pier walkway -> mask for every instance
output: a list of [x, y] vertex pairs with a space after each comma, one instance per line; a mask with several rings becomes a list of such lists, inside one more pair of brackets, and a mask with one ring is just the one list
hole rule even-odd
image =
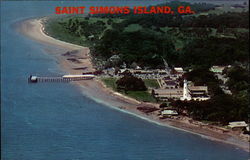
[[90, 80], [94, 78], [94, 75], [65, 75], [61, 77], [40, 77], [31, 75], [28, 79], [28, 82], [31, 83], [46, 82], [66, 82], [75, 81], [86, 80]]

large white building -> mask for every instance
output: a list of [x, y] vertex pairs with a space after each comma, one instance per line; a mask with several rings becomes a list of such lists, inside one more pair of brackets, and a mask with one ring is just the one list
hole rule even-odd
[[191, 100], [195, 100], [202, 101], [210, 99], [209, 95], [208, 94], [208, 87], [206, 86], [188, 86], [188, 84], [187, 80], [184, 80], [183, 89], [183, 96], [179, 99], [182, 100], [187, 100], [187, 101]]
[[208, 94], [208, 87], [206, 86], [189, 86], [187, 80], [184, 80], [183, 88], [170, 88], [158, 89], [154, 89], [153, 92], [154, 97], [158, 99], [163, 101], [167, 101], [169, 99], [179, 99], [183, 101], [185, 100], [189, 101], [191, 100], [195, 100], [202, 101], [210, 99], [209, 95]]

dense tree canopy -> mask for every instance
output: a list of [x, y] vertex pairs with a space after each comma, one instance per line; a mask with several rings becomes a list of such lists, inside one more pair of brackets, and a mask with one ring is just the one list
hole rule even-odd
[[239, 61], [243, 62], [249, 60], [245, 57], [248, 57], [249, 52], [249, 48], [248, 41], [249, 43], [249, 38], [242, 38], [244, 37], [238, 38], [216, 38], [212, 37], [212, 38], [205, 39], [207, 38], [202, 39], [198, 39], [190, 42], [189, 44], [184, 47], [181, 55], [180, 56], [179, 63], [185, 66], [196, 65], [205, 65], [209, 66], [216, 65], [226, 65], [234, 63], [235, 61]]
[[193, 81], [197, 85], [202, 85], [206, 84], [209, 88], [211, 99], [207, 101], [174, 101], [170, 104], [181, 110], [187, 110], [189, 115], [198, 120], [206, 120], [210, 121], [219, 122], [223, 124], [226, 124], [231, 121], [248, 120], [249, 108], [248, 109], [249, 101], [249, 75], [246, 69], [239, 66], [233, 66], [225, 71], [225, 74], [228, 76], [229, 80], [227, 84], [233, 93], [232, 95], [224, 93], [219, 86], [219, 82], [211, 72], [204, 68], [198, 68], [186, 74], [185, 75], [187, 79]]
[[208, 86], [209, 92], [210, 95], [212, 96], [216, 95], [223, 94], [223, 92], [221, 88], [219, 86], [221, 82], [220, 82], [214, 74], [210, 71], [209, 72], [209, 68], [204, 67], [202, 68], [196, 68], [189, 72], [184, 75], [186, 79], [193, 82], [195, 84], [193, 85], [201, 86], [205, 85]]
[[247, 106], [243, 103], [239, 103], [236, 98], [230, 95], [222, 94], [218, 95], [216, 95], [216, 96], [207, 101], [180, 101], [180, 100], [171, 102], [171, 105], [176, 107], [178, 109], [183, 110], [187, 110], [189, 115], [193, 118], [197, 120], [204, 120], [216, 122], [219, 122], [225, 125], [232, 121], [236, 121], [243, 120], [247, 121], [248, 119], [248, 110]]
[[125, 76], [121, 78], [118, 81], [117, 79], [116, 85], [117, 83], [117, 88], [118, 90], [131, 91], [146, 91], [147, 89], [145, 85], [143, 80], [139, 78], [135, 77], [131, 75], [125, 75]]
[[122, 56], [123, 61], [128, 64], [132, 64], [133, 62], [137, 62], [137, 64], [144, 66], [149, 66], [156, 67], [163, 66], [162, 57], [171, 60], [169, 61], [176, 59], [176, 55], [173, 44], [167, 35], [161, 35], [151, 30], [145, 29], [139, 31], [131, 32], [121, 32], [117, 30], [111, 29], [113, 30], [107, 30], [100, 41], [96, 47], [96, 54], [101, 54], [108, 58], [114, 54], [118, 54]]
[[226, 71], [226, 75], [230, 78], [229, 79], [227, 82], [228, 87], [235, 93], [237, 93], [241, 91], [248, 90], [249, 88], [249, 80], [250, 76], [249, 75], [249, 71], [239, 66], [235, 66], [231, 68], [230, 68]]

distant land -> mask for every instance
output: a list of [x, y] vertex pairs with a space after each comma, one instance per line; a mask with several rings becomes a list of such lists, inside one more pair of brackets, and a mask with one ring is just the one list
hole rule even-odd
[[183, 1], [191, 3], [199, 3], [199, 2], [203, 3], [207, 3], [220, 4], [241, 4], [245, 2], [248, 4], [248, 1], [246, 0], [181, 0]]

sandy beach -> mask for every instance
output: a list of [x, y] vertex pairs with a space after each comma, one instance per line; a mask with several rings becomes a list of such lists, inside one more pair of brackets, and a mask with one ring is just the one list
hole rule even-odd
[[[128, 113], [148, 121], [154, 123], [164, 126], [171, 127], [188, 132], [213, 140], [229, 144], [234, 145], [239, 148], [249, 151], [249, 143], [248, 141], [249, 137], [241, 137], [238, 133], [215, 126], [204, 124], [200, 122], [194, 121], [190, 118], [186, 117], [178, 117], [174, 119], [159, 119], [158, 115], [158, 111], [153, 112], [149, 114], [146, 114], [136, 109], [141, 106], [153, 106], [158, 107], [158, 104], [154, 104], [150, 103], [140, 102], [128, 97], [122, 95], [113, 91], [105, 86], [97, 77], [95, 80], [90, 80], [74, 82], [73, 83], [78, 86], [79, 89], [84, 95], [89, 97], [97, 102], [109, 107]], [[95, 71], [94, 67], [91, 62], [91, 57], [89, 54], [90, 51], [89, 48], [76, 45], [64, 42], [53, 38], [45, 34], [43, 24], [42, 26], [43, 19], [29, 19], [19, 23], [17, 30], [21, 33], [30, 38], [36, 41], [45, 45], [44, 49], [49, 53], [53, 54], [56, 58], [58, 63], [62, 69], [66, 72], [70, 74], [82, 74], [83, 70], [75, 68], [84, 68], [84, 72]], [[54, 47], [56, 49], [51, 49], [50, 47]], [[51, 46], [47, 48], [46, 46]]]

